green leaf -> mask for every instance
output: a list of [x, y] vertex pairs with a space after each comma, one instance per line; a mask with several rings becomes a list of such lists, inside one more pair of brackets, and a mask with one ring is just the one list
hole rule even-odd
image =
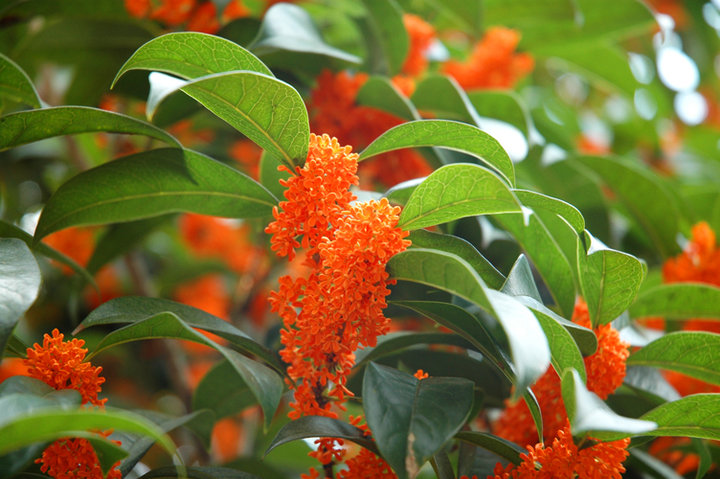
[[419, 380], [412, 376], [394, 369], [369, 363], [363, 383], [363, 405], [367, 420], [379, 450], [401, 479], [415, 477], [423, 464], [457, 433], [467, 420], [473, 404], [473, 382], [460, 378], [430, 378]]
[[36, 261], [26, 244], [19, 239], [11, 238], [0, 238], [0, 358], [18, 321], [35, 300], [40, 290], [41, 274]]
[[406, 230], [413, 230], [444, 223], [468, 216], [514, 212], [521, 212], [520, 207], [514, 195], [504, 182], [488, 169], [474, 164], [455, 164], [442, 167], [434, 172], [415, 188], [402, 211], [397, 225]]
[[714, 333], [694, 332], [673, 332], [665, 335], [653, 341], [631, 354], [627, 361], [628, 365], [650, 366], [679, 372], [711, 384], [720, 385], [720, 335]]
[[411, 97], [413, 103], [420, 111], [428, 111], [439, 117], [457, 120], [477, 126], [479, 122], [478, 114], [475, 109], [467, 94], [452, 77], [438, 74], [430, 74], [417, 84], [416, 88]]
[[[110, 429], [131, 432], [151, 437], [164, 449], [171, 455], [176, 451], [172, 442], [157, 426], [140, 416], [124, 411], [102, 410], [66, 410], [45, 407], [25, 414], [11, 416], [4, 414], [0, 419], [0, 454], [15, 450], [39, 441], [47, 441], [65, 437], [76, 437], [97, 438], [96, 434], [85, 432], [89, 430], [103, 430]], [[6, 399], [2, 398], [0, 403]]]
[[94, 284], [94, 279], [87, 270], [76, 263], [73, 259], [41, 242], [35, 242], [33, 236], [18, 227], [0, 219], [0, 238], [4, 237], [9, 238], [16, 238], [21, 240], [32, 250], [45, 256], [68, 266], [74, 271], [81, 276], [90, 284]]
[[288, 3], [274, 5], [265, 13], [259, 32], [248, 48], [260, 56], [279, 51], [287, 51], [299, 53], [307, 53], [340, 60], [352, 63], [359, 64], [362, 60], [356, 56], [334, 47], [324, 42], [320, 33], [309, 14], [301, 7]]
[[121, 114], [90, 107], [74, 106], [60, 106], [12, 113], [0, 117], [0, 151], [36, 141], [58, 136], [94, 132], [103, 132], [133, 134], [143, 135], [163, 141], [171, 145], [181, 147], [179, 143], [174, 137], [163, 130], [146, 122]]
[[583, 297], [586, 301], [592, 322], [594, 326], [608, 323], [614, 320], [628, 308], [634, 301], [645, 275], [645, 265], [634, 256], [629, 254], [607, 248], [596, 239], [591, 237], [590, 248], [585, 258], [580, 244], [578, 253], [579, 261], [580, 281]]
[[363, 85], [358, 92], [354, 101], [359, 105], [368, 106], [387, 112], [407, 121], [420, 119], [420, 117], [413, 103], [401, 94], [387, 77], [377, 76], [371, 76]]
[[562, 375], [562, 396], [570, 422], [573, 436], [590, 436], [603, 440], [602, 434], [619, 432], [624, 433], [623, 437], [644, 434], [655, 429], [658, 425], [651, 421], [628, 418], [616, 414], [596, 395], [588, 390], [577, 371], [568, 368]]
[[515, 181], [514, 167], [509, 157], [498, 141], [475, 126], [459, 122], [444, 120], [418, 120], [401, 124], [390, 129], [377, 138], [366, 148], [360, 154], [359, 161], [390, 151], [405, 148], [426, 146], [439, 147], [461, 152], [475, 157], [498, 171], [509, 184], [513, 185]]
[[680, 212], [675, 200], [667, 187], [658, 176], [651, 171], [619, 158], [583, 156], [573, 160], [578, 162], [594, 171], [612, 191], [616, 193], [619, 199], [628, 210], [642, 231], [646, 233], [650, 240], [659, 251], [661, 256], [666, 257], [673, 255], [679, 250], [676, 241], [676, 235], [679, 230]]
[[501, 291], [512, 296], [526, 296], [538, 301], [542, 301], [535, 282], [530, 264], [525, 256], [521, 254], [513, 265], [505, 281], [500, 288]]
[[169, 213], [186, 211], [209, 215], [232, 217], [258, 217], [268, 215], [277, 201], [270, 192], [247, 176], [232, 168], [191, 150], [159, 149], [128, 156], [80, 173], [63, 184], [48, 200], [39, 219], [35, 234], [36, 241], [51, 233], [71, 226], [131, 221]]
[[291, 167], [304, 164], [309, 146], [309, 122], [306, 107], [300, 95], [292, 86], [273, 77], [252, 71], [238, 71], [213, 74], [186, 81], [174, 79], [160, 73], [150, 74], [151, 90], [146, 112], [151, 119], [159, 104], [173, 92], [181, 90], [196, 100], [221, 119]]
[[409, 39], [402, 17], [402, 11], [394, 0], [361, 0], [367, 11], [367, 16], [363, 18], [365, 30], [365, 39], [368, 44], [369, 56], [368, 60], [370, 72], [391, 76], [400, 72], [410, 46]]
[[565, 220], [578, 234], [582, 234], [585, 229], [585, 221], [581, 212], [574, 206], [562, 200], [533, 191], [527, 190], [515, 189], [514, 192], [522, 204], [534, 210], [545, 210], [555, 214]]
[[265, 426], [268, 427], [278, 407], [283, 390], [283, 381], [275, 371], [260, 363], [229, 349], [223, 347], [189, 326], [177, 316], [170, 312], [165, 312], [134, 323], [107, 334], [96, 346], [89, 358], [108, 348], [133, 341], [160, 338], [183, 339], [200, 343], [215, 349], [232, 365], [234, 370], [252, 392], [263, 411], [265, 420]]
[[358, 368], [362, 367], [367, 363], [400, 350], [421, 344], [443, 344], [457, 346], [464, 348], [470, 348], [471, 344], [464, 339], [456, 335], [444, 333], [435, 333], [431, 332], [423, 333], [414, 333], [406, 331], [399, 331], [394, 333], [389, 333], [378, 339], [378, 344], [374, 347], [367, 347], [356, 352], [356, 359], [354, 368]]
[[157, 468], [150, 471], [141, 476], [140, 479], [175, 479], [173, 478], [188, 479], [260, 479], [260, 477], [240, 470], [216, 466], [195, 466], [189, 467], [168, 466]]
[[256, 57], [242, 47], [231, 41], [218, 36], [195, 32], [178, 32], [167, 34], [154, 38], [137, 49], [119, 70], [111, 87], [127, 72], [133, 70], [147, 70], [164, 72], [185, 79], [192, 79], [215, 73], [240, 70], [255, 71], [269, 76], [273, 76], [272, 72]]
[[495, 317], [502, 327], [507, 337], [516, 377], [516, 393], [520, 394], [541, 375], [546, 371], [550, 361], [550, 353], [545, 335], [532, 312], [512, 297], [488, 288], [470, 265], [462, 259], [454, 255], [439, 251], [413, 248], [397, 254], [388, 262], [387, 269], [392, 278], [429, 285], [459, 296], [480, 306]]
[[111, 324], [123, 324], [139, 322], [162, 313], [172, 313], [183, 320], [190, 327], [204, 330], [217, 335], [227, 340], [239, 351], [254, 355], [261, 359], [276, 370], [284, 374], [286, 365], [272, 352], [256, 342], [246, 334], [229, 323], [202, 310], [166, 299], [127, 296], [113, 299], [104, 303], [89, 314], [79, 325], [76, 332], [95, 326]]
[[0, 100], [4, 99], [8, 99], [13, 102], [37, 108], [42, 107], [42, 102], [32, 82], [25, 72], [13, 61], [5, 55], [0, 54]]
[[370, 437], [366, 436], [362, 430], [352, 425], [339, 420], [320, 416], [305, 416], [289, 422], [280, 429], [264, 453], [265, 456], [278, 446], [301, 439], [321, 437], [330, 437], [346, 439], [351, 441], [379, 455], [378, 450], [374, 442]]
[[215, 421], [243, 410], [255, 402], [254, 397], [248, 386], [238, 375], [233, 382], [227, 380], [235, 374], [233, 366], [229, 361], [220, 361], [209, 370], [201, 380], [193, 393], [192, 404], [193, 410], [207, 409], [213, 412]]
[[482, 278], [488, 286], [495, 289], [499, 289], [505, 281], [504, 277], [471, 243], [457, 236], [441, 234], [420, 229], [411, 232], [408, 238], [412, 241], [412, 246], [422, 248], [439, 250], [454, 254], [462, 258], [469, 263]]
[[661, 285], [641, 292], [630, 309], [631, 316], [636, 318], [652, 316], [662, 316], [668, 320], [695, 318], [720, 318], [720, 288], [708, 284], [690, 283], [675, 283]]
[[530, 117], [526, 107], [517, 94], [511, 91], [476, 90], [467, 93], [468, 98], [476, 113], [482, 117], [492, 118], [503, 121], [517, 128], [527, 137], [529, 134], [529, 127]]
[[491, 434], [477, 431], [460, 431], [454, 437], [460, 440], [478, 446], [491, 452], [515, 464], [520, 464], [521, 460], [520, 455], [528, 452], [516, 444], [512, 442]]
[[553, 319], [543, 314], [535, 314], [546, 336], [550, 347], [552, 365], [560, 377], [564, 371], [570, 369], [577, 371], [582, 381], [586, 381], [586, 375], [585, 366], [582, 355], [572, 336], [565, 327]]

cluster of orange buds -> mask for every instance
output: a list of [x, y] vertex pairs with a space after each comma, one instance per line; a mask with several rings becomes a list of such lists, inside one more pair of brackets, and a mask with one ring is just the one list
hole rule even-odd
[[208, 0], [202, 1], [194, 0], [125, 0], [125, 8], [130, 15], [137, 18], [147, 18], [158, 21], [170, 27], [185, 25], [185, 30], [207, 33], [216, 33], [222, 25], [234, 19], [249, 16], [251, 12], [240, 0], [231, 0], [225, 7], [219, 17], [214, 1]]

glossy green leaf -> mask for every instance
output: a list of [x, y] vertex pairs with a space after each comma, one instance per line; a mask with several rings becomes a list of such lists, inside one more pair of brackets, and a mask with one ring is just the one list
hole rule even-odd
[[520, 455], [528, 452], [514, 443], [497, 436], [488, 433], [477, 431], [460, 431], [454, 436], [460, 440], [478, 446], [491, 452], [515, 464], [520, 464], [521, 460]]
[[150, 77], [152, 87], [161, 86], [151, 90], [146, 112], [151, 118], [159, 104], [173, 92], [181, 90], [271, 154], [279, 158], [290, 167], [303, 164], [306, 158], [309, 144], [309, 122], [306, 107], [300, 95], [292, 86], [273, 77], [256, 72], [246, 71], [238, 71], [213, 74], [186, 81], [174, 79], [167, 84], [168, 77], [160, 73], [153, 73]]
[[371, 438], [365, 435], [363, 431], [355, 426], [339, 420], [320, 416], [305, 416], [289, 422], [281, 428], [267, 448], [264, 454], [266, 455], [277, 447], [292, 441], [309, 438], [322, 437], [335, 437], [349, 440], [377, 454], [378, 450], [375, 444]]
[[454, 254], [462, 258], [470, 264], [490, 288], [499, 289], [505, 281], [504, 276], [469, 242], [457, 236], [441, 234], [421, 229], [411, 232], [408, 238], [412, 241], [412, 246], [421, 248], [434, 249], [443, 251]]
[[499, 215], [494, 218], [502, 227], [512, 235], [524, 251], [531, 259], [538, 272], [548, 287], [550, 293], [563, 314], [569, 317], [573, 310], [575, 299], [575, 287], [573, 279], [573, 268], [564, 254], [558, 241], [539, 216], [530, 210], [525, 209], [523, 214]]
[[435, 171], [416, 187], [401, 213], [398, 225], [406, 230], [413, 230], [444, 223], [468, 216], [514, 212], [520, 212], [520, 207], [514, 195], [504, 182], [488, 169], [477, 165], [467, 164], [454, 164], [445, 166]]
[[36, 261], [26, 244], [17, 238], [0, 238], [0, 358], [18, 321], [35, 300], [40, 290], [41, 274]]
[[586, 301], [593, 325], [606, 324], [614, 320], [630, 306], [635, 299], [641, 284], [645, 276], [645, 268], [643, 263], [634, 256], [618, 251], [607, 248], [592, 237], [587, 257], [582, 258], [583, 248], [579, 245], [579, 259], [580, 283], [583, 297]]
[[530, 264], [525, 255], [521, 254], [514, 263], [505, 281], [499, 289], [504, 293], [514, 296], [526, 296], [541, 302], [541, 297], [535, 282]]
[[229, 323], [202, 310], [166, 299], [127, 296], [113, 299], [104, 303], [94, 310], [81, 322], [76, 331], [81, 331], [90, 327], [111, 324], [123, 324], [139, 322], [162, 313], [172, 313], [183, 320], [190, 327], [204, 330], [217, 335], [229, 341], [231, 345], [240, 351], [257, 356], [279, 372], [284, 373], [286, 365], [272, 352], [256, 342], [246, 334]]
[[222, 347], [201, 333], [196, 331], [171, 312], [165, 312], [134, 323], [107, 334], [97, 346], [89, 357], [111, 347], [133, 341], [160, 338], [183, 339], [199, 343], [215, 349], [232, 365], [234, 370], [252, 392], [263, 411], [267, 428], [279, 404], [283, 389], [283, 381], [275, 371], [260, 363], [227, 348]]
[[545, 210], [553, 213], [564, 219], [578, 234], [582, 234], [585, 229], [585, 221], [581, 212], [574, 206], [562, 200], [530, 190], [515, 189], [514, 192], [521, 203], [522, 204], [534, 210]]
[[563, 371], [570, 369], [577, 371], [582, 381], [586, 380], [585, 366], [582, 355], [572, 336], [565, 327], [553, 319], [543, 314], [535, 314], [546, 336], [549, 344], [551, 355], [551, 362], [558, 375], [562, 375]]
[[603, 439], [598, 433], [605, 433], [622, 432], [626, 436], [644, 434], [655, 429], [658, 425], [649, 420], [633, 419], [618, 415], [611, 410], [598, 396], [588, 390], [577, 371], [569, 369], [562, 374], [562, 396], [570, 422], [573, 436], [589, 435], [595, 438]]
[[95, 108], [79, 106], [61, 106], [16, 112], [0, 117], [0, 151], [44, 139], [58, 136], [94, 132], [103, 132], [145, 135], [175, 146], [181, 146], [175, 138], [163, 130], [143, 121], [121, 114]]
[[574, 160], [589, 168], [599, 176], [607, 186], [615, 192], [620, 200], [663, 257], [671, 256], [679, 250], [676, 241], [676, 235], [679, 230], [680, 212], [672, 195], [658, 175], [654, 174], [648, 169], [618, 158], [584, 156]]
[[545, 335], [532, 312], [510, 296], [488, 288], [472, 267], [465, 261], [457, 256], [440, 251], [412, 248], [396, 255], [388, 262], [387, 269], [392, 278], [429, 285], [451, 293], [473, 302], [494, 316], [505, 331], [514, 365], [516, 392], [520, 394], [541, 375], [546, 371], [550, 361], [550, 354]]
[[477, 90], [475, 91], [467, 92], [468, 99], [478, 115], [503, 121], [515, 127], [522, 132], [525, 136], [529, 136], [529, 127], [530, 117], [526, 107], [517, 94], [511, 91]]
[[467, 94], [452, 77], [438, 74], [430, 74], [417, 84], [416, 88], [411, 97], [413, 103], [420, 111], [428, 111], [441, 118], [453, 119], [478, 126], [479, 121], [478, 114], [475, 109]]
[[74, 271], [85, 279], [89, 284], [94, 284], [94, 280], [87, 270], [76, 263], [73, 259], [41, 242], [36, 243], [31, 235], [20, 228], [0, 219], [0, 238], [16, 238], [22, 240], [30, 249], [47, 257], [68, 266]]
[[368, 14], [362, 19], [365, 32], [364, 38], [368, 45], [369, 55], [368, 61], [370, 69], [373, 73], [378, 73], [390, 76], [397, 74], [401, 69], [410, 46], [409, 38], [402, 19], [402, 11], [395, 0], [361, 0]]
[[355, 100], [358, 105], [373, 107], [387, 112], [407, 121], [419, 119], [419, 115], [414, 105], [405, 97], [399, 92], [388, 78], [380, 76], [371, 76], [358, 91]]
[[309, 14], [301, 7], [288, 3], [274, 5], [265, 13], [258, 34], [249, 47], [254, 53], [260, 56], [279, 51], [287, 51], [299, 53], [307, 53], [341, 60], [347, 62], [359, 64], [361, 60], [356, 56], [334, 47], [325, 42]]
[[13, 61], [5, 55], [0, 54], [0, 100], [7, 100], [36, 108], [42, 107], [42, 101], [39, 97], [32, 82], [25, 72]]
[[459, 378], [429, 378], [422, 380], [394, 369], [369, 363], [363, 383], [363, 406], [368, 424], [373, 433], [378, 449], [400, 478], [415, 477], [421, 466], [458, 432], [468, 418], [473, 402], [473, 382]]
[[472, 347], [471, 343], [464, 339], [456, 335], [444, 333], [415, 333], [403, 331], [393, 333], [389, 333], [379, 338], [376, 346], [364, 348], [356, 352], [356, 359], [354, 368], [364, 367], [366, 363], [407, 348], [423, 344], [440, 344], [458, 346], [466, 349]]
[[627, 361], [628, 365], [650, 366], [678, 372], [712, 384], [720, 385], [720, 335], [714, 333], [694, 331], [674, 332], [665, 335], [653, 341], [631, 354]]
[[720, 288], [708, 284], [690, 283], [678, 283], [674, 284], [664, 284], [641, 292], [634, 303], [630, 308], [631, 317], [638, 317], [661, 316], [668, 320], [694, 318], [720, 318]]
[[153, 469], [141, 476], [140, 479], [175, 479], [173, 478], [185, 479], [260, 479], [260, 477], [250, 473], [226, 467], [214, 466], [192, 466], [187, 468], [175, 466], [167, 466]]
[[190, 150], [160, 149], [129, 156], [80, 173], [62, 185], [48, 200], [39, 219], [35, 234], [36, 240], [54, 232], [71, 226], [131, 221], [169, 213], [186, 211], [209, 215], [232, 217], [255, 217], [268, 215], [277, 201], [272, 194], [249, 177], [230, 167]]
[[221, 361], [212, 367], [200, 381], [193, 394], [192, 402], [193, 410], [207, 409], [213, 412], [216, 420], [232, 415], [255, 403], [255, 399], [247, 384], [237, 375], [232, 382], [227, 379], [235, 375], [233, 365], [227, 361]]
[[360, 154], [360, 161], [382, 153], [404, 148], [427, 146], [438, 147], [462, 152], [475, 157], [498, 171], [507, 182], [512, 185], [515, 181], [514, 167], [509, 157], [498, 141], [478, 128], [469, 124], [444, 120], [419, 120], [401, 124], [390, 129], [377, 138], [366, 148]]
[[112, 85], [127, 72], [133, 70], [147, 70], [164, 72], [186, 79], [192, 79], [215, 73], [240, 70], [255, 71], [269, 76], [273, 76], [272, 72], [256, 57], [251, 53], [235, 43], [218, 36], [195, 32], [175, 32], [156, 37], [138, 48], [119, 70]]

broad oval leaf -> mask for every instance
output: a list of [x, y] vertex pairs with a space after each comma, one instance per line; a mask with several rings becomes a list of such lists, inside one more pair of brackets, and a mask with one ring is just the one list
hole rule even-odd
[[580, 243], [578, 243], [578, 254], [580, 286], [589, 311], [593, 326], [609, 323], [622, 314], [634, 301], [645, 275], [645, 268], [643, 263], [634, 256], [629, 254], [607, 248], [595, 239], [591, 237], [590, 249], [586, 257]]
[[263, 411], [265, 419], [265, 426], [268, 427], [279, 404], [283, 389], [283, 381], [277, 373], [268, 367], [260, 363], [227, 348], [221, 346], [201, 333], [196, 331], [171, 312], [165, 312], [131, 324], [108, 334], [96, 346], [89, 358], [104, 350], [117, 345], [133, 341], [160, 338], [182, 339], [197, 342], [215, 349], [232, 365], [234, 370], [252, 392]]
[[213, 411], [215, 421], [241, 411], [255, 402], [253, 395], [245, 382], [241, 380], [227, 381], [235, 374], [233, 365], [225, 360], [217, 363], [205, 374], [193, 392], [192, 405], [194, 410], [206, 409]]
[[189, 326], [213, 333], [227, 340], [238, 350], [252, 354], [260, 358], [277, 371], [284, 374], [285, 364], [272, 352], [256, 342], [242, 331], [238, 329], [228, 322], [199, 309], [190, 306], [165, 299], [157, 298], [125, 296], [113, 299], [104, 303], [89, 314], [76, 329], [76, 333], [90, 327], [111, 324], [123, 324], [139, 322], [162, 313], [172, 313]]
[[470, 164], [453, 164], [442, 167], [434, 172], [415, 188], [402, 211], [397, 225], [406, 230], [419, 229], [447, 222], [468, 216], [520, 212], [520, 207], [513, 193], [502, 180], [489, 170], [481, 166]]
[[13, 238], [0, 238], [0, 358], [2, 358], [5, 347], [19, 319], [32, 304], [35, 300], [39, 292], [41, 281], [41, 274], [35, 258], [25, 243], [19, 239]]
[[[472, 347], [472, 344], [465, 339], [456, 335], [445, 333], [435, 333], [431, 332], [423, 333], [415, 333], [403, 331], [393, 333], [389, 333], [379, 338], [376, 346], [364, 348], [356, 352], [356, 360], [353, 368], [358, 368], [363, 367], [366, 363], [407, 348], [421, 344], [440, 344], [458, 346], [466, 349]], [[401, 302], [395, 304], [405, 305]]]
[[299, 53], [307, 53], [340, 60], [352, 63], [359, 64], [361, 60], [356, 56], [334, 47], [324, 42], [321, 35], [309, 14], [299, 6], [288, 3], [281, 3], [272, 6], [263, 16], [263, 20], [257, 35], [249, 47], [252, 51], [261, 56], [278, 51], [289, 51]]
[[399, 478], [415, 477], [421, 466], [460, 430], [468, 418], [473, 404], [473, 382], [460, 378], [428, 378], [421, 380], [392, 368], [370, 363], [367, 368], [363, 383], [363, 406], [367, 420], [378, 448], [387, 462], [391, 465]]
[[[196, 100], [210, 111], [252, 140], [270, 154], [279, 158], [290, 167], [303, 164], [306, 158], [309, 145], [309, 122], [306, 107], [299, 93], [290, 85], [271, 76], [251, 71], [235, 71], [208, 75], [187, 81], [175, 80], [159, 93], [151, 91], [146, 113], [151, 117], [159, 104], [173, 92], [180, 90]], [[154, 73], [155, 76], [164, 74]]]
[[189, 467], [173, 466], [167, 466], [153, 469], [141, 476], [140, 479], [241, 479], [261, 479], [259, 476], [246, 472], [226, 467], [212, 466], [193, 466]]
[[417, 84], [416, 88], [411, 97], [412, 102], [419, 110], [431, 112], [441, 118], [458, 120], [478, 126], [479, 116], [465, 92], [452, 77], [438, 74], [430, 74]]
[[720, 385], [720, 335], [714, 333], [695, 331], [669, 333], [653, 341], [631, 354], [627, 361], [627, 365], [644, 366], [650, 366], [679, 372], [712, 384]]
[[240, 70], [255, 71], [269, 76], [273, 76], [272, 72], [256, 57], [242, 47], [231, 41], [218, 36], [195, 32], [178, 32], [167, 34], [154, 38], [137, 49], [119, 70], [111, 87], [128, 71], [135, 70], [145, 70], [160, 71], [186, 79], [191, 79], [215, 73]]
[[270, 192], [243, 173], [203, 155], [190, 150], [168, 149], [159, 149], [128, 156], [80, 173], [63, 184], [48, 200], [39, 219], [35, 234], [36, 241], [51, 233], [71, 226], [131, 221], [174, 212], [193, 212], [203, 214], [230, 217], [257, 217], [269, 214], [277, 200]]
[[368, 46], [369, 56], [368, 60], [370, 71], [390, 76], [400, 72], [410, 46], [409, 39], [402, 17], [402, 11], [395, 0], [362, 0], [368, 14], [360, 20], [360, 26], [365, 30], [364, 38]]
[[478, 446], [491, 452], [515, 464], [519, 464], [522, 462], [520, 455], [528, 452], [516, 444], [500, 437], [488, 433], [476, 431], [460, 431], [454, 437], [460, 440]]
[[414, 105], [404, 96], [400, 93], [388, 78], [380, 76], [371, 76], [362, 86], [358, 91], [355, 100], [358, 105], [370, 106], [387, 112], [392, 114], [407, 121], [420, 119], [420, 117]]
[[578, 234], [582, 234], [585, 229], [585, 221], [581, 212], [574, 206], [562, 200], [530, 190], [515, 189], [514, 192], [521, 203], [526, 206], [534, 210], [543, 209], [554, 213], [564, 219]]
[[61, 106], [16, 112], [0, 117], [0, 151], [33, 142], [57, 136], [95, 132], [106, 132], [142, 135], [161, 140], [171, 145], [182, 147], [177, 139], [163, 130], [149, 123], [122, 114], [94, 108], [81, 106]]
[[514, 167], [509, 157], [498, 141], [478, 128], [469, 124], [445, 120], [418, 120], [401, 124], [390, 129], [377, 138], [366, 148], [360, 154], [360, 161], [382, 153], [404, 148], [425, 146], [445, 148], [468, 154], [477, 158], [486, 164], [497, 170], [510, 185], [514, 185], [515, 179]]
[[266, 449], [264, 455], [266, 455], [279, 446], [292, 441], [309, 438], [324, 437], [330, 437], [346, 439], [351, 441], [377, 454], [380, 454], [373, 440], [369, 437], [365, 435], [363, 430], [352, 425], [339, 420], [321, 416], [305, 416], [289, 422], [281, 428]]
[[586, 374], [584, 361], [579, 349], [573, 338], [566, 328], [552, 318], [545, 315], [536, 313], [536, 317], [546, 335], [549, 344], [551, 355], [551, 362], [558, 375], [562, 375], [565, 370], [573, 369], [577, 371], [582, 381], [586, 381]]
[[629, 310], [632, 317], [661, 316], [668, 320], [695, 318], [720, 318], [720, 288], [709, 284], [691, 283], [676, 283], [672, 284], [663, 284], [641, 292]]
[[526, 106], [520, 98], [519, 95], [512, 91], [490, 90], [476, 90], [467, 93], [468, 98], [478, 115], [503, 121], [515, 127], [519, 130], [527, 137], [529, 133], [530, 116]]
[[13, 102], [37, 108], [42, 107], [42, 101], [39, 97], [32, 82], [25, 72], [12, 60], [6, 56], [0, 53], [0, 106], [1, 108], [3, 99], [8, 99]]

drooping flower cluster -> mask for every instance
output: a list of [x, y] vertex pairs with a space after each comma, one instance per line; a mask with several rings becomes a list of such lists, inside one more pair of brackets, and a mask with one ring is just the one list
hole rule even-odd
[[[105, 379], [99, 375], [103, 369], [84, 361], [87, 349], [82, 347], [85, 341], [75, 338], [69, 341], [64, 341], [64, 335], [54, 328], [51, 336], [45, 333], [42, 346], [37, 343], [31, 348], [27, 348], [27, 357], [24, 361], [28, 375], [44, 382], [57, 390], [68, 389], [77, 390], [81, 395], [82, 405], [87, 403], [102, 407], [107, 400], [97, 398]], [[96, 454], [90, 442], [84, 438], [61, 438], [51, 444], [35, 462], [41, 464], [41, 470], [56, 479], [103, 479], [102, 471]], [[108, 472], [106, 479], [121, 479], [121, 472], [117, 470], [118, 462]], [[112, 431], [97, 432], [98, 436], [107, 437]]]
[[663, 266], [663, 279], [665, 283], [688, 282], [699, 282], [714, 285], [720, 287], [720, 250], [717, 246], [715, 233], [705, 221], [694, 225], [691, 231], [692, 237], [684, 252], [674, 258], [668, 259]]
[[[279, 291], [271, 293], [271, 308], [284, 319], [280, 338], [285, 348], [279, 353], [287, 364], [295, 395], [290, 415], [293, 419], [306, 415], [316, 415], [337, 418], [345, 400], [352, 393], [345, 388], [346, 379], [354, 363], [354, 351], [362, 346], [375, 346], [377, 336], [387, 332], [389, 320], [383, 315], [389, 282], [385, 266], [390, 257], [408, 247], [407, 233], [397, 228], [399, 208], [390, 206], [387, 200], [350, 204], [355, 198], [348, 188], [357, 183], [357, 154], [353, 154], [349, 146], [342, 147], [334, 137], [312, 135], [306, 163], [302, 168], [296, 167], [290, 178], [281, 182], [287, 188], [284, 201], [273, 212], [274, 220], [265, 230], [271, 234], [272, 249], [280, 256], [293, 258], [298, 247], [307, 250], [304, 263], [308, 270], [307, 276], [295, 278], [284, 276], [279, 279]], [[328, 438], [318, 440], [319, 448], [313, 455], [323, 464], [341, 460], [344, 454], [340, 440]]]
[[474, 47], [467, 61], [461, 62], [454, 60], [447, 61], [442, 67], [443, 72], [453, 77], [465, 90], [482, 89], [506, 89], [513, 88], [518, 81], [533, 70], [534, 62], [533, 57], [526, 53], [516, 53], [516, 49], [520, 39], [520, 34], [515, 30], [502, 27], [492, 27], [487, 30], [484, 36]]
[[249, 16], [250, 12], [241, 0], [230, 0], [225, 6], [219, 18], [214, 1], [190, 0], [125, 0], [125, 7], [128, 13], [134, 17], [141, 18], [147, 18], [158, 21], [168, 26], [173, 27], [185, 24], [185, 30], [207, 33], [216, 33], [222, 25], [234, 19]]
[[403, 20], [409, 39], [409, 49], [404, 63], [402, 67], [402, 73], [409, 76], [416, 77], [424, 73], [428, 67], [428, 61], [426, 53], [432, 44], [435, 38], [435, 32], [434, 27], [418, 16], [411, 14], [403, 14]]

